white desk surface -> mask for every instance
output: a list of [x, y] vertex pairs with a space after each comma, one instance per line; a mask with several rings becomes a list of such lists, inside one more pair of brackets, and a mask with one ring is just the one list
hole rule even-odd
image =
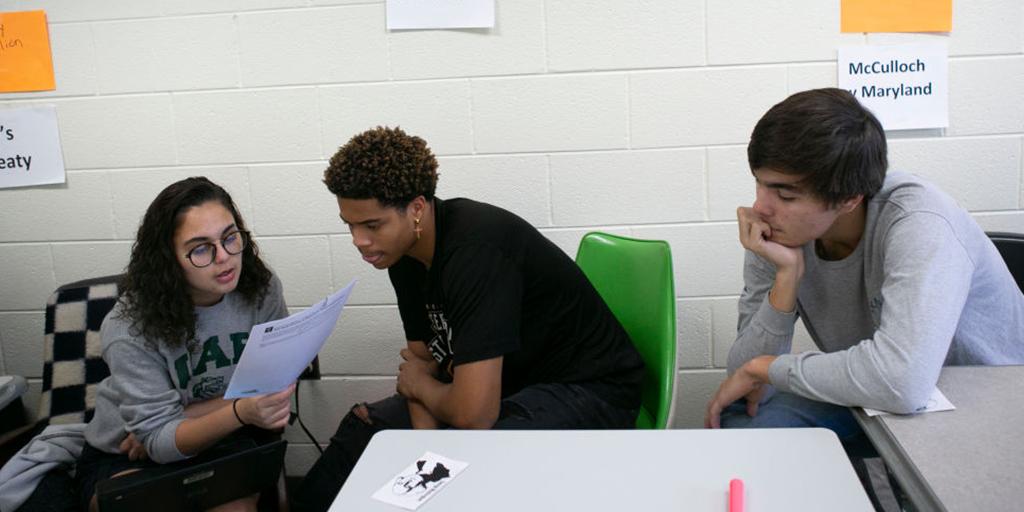
[[942, 370], [937, 386], [955, 406], [956, 410], [906, 416], [882, 416], [868, 417], [859, 409], [854, 409], [856, 416], [918, 510], [974, 511], [979, 510], [1022, 510], [1024, 506], [1024, 443], [1021, 439], [1024, 427], [1024, 366], [947, 367]]
[[378, 433], [372, 440], [329, 511], [397, 512], [403, 509], [371, 499], [372, 494], [427, 451], [469, 463], [469, 467], [416, 511], [421, 512], [487, 511], [491, 512], [556, 511], [726, 511], [729, 479], [740, 478], [745, 481], [746, 512], [787, 511], [873, 511], [869, 501], [835, 434], [825, 429], [582, 431], [465, 431], [445, 430], [423, 431], [395, 430]]

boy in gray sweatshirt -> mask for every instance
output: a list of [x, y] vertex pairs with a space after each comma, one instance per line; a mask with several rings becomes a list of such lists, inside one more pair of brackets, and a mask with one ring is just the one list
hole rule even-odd
[[[970, 215], [938, 188], [913, 175], [896, 172], [887, 174], [886, 139], [880, 123], [845, 90], [821, 89], [797, 93], [769, 110], [755, 126], [748, 149], [748, 160], [757, 185], [754, 207], [737, 209], [741, 244], [746, 248], [743, 291], [739, 303], [739, 332], [728, 358], [729, 375], [708, 405], [706, 427], [826, 427], [847, 439], [860, 431], [846, 406], [864, 406], [897, 413], [911, 413], [926, 405], [943, 365], [1024, 364], [1024, 297], [992, 243]], [[820, 350], [790, 355], [795, 322], [799, 316]]]

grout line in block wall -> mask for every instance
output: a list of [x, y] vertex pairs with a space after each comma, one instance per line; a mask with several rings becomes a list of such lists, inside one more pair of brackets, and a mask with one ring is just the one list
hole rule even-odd
[[253, 197], [255, 197], [252, 190], [252, 183], [251, 168], [245, 165], [243, 168], [245, 180], [245, 189], [248, 196], [248, 203], [250, 207], [251, 218], [249, 220], [250, 229], [252, 229], [255, 236], [260, 236], [259, 230], [260, 226], [257, 224], [258, 218], [256, 211], [257, 207]]
[[[735, 226], [735, 219], [716, 219], [714, 220], [701, 220], [662, 222], [613, 224], [605, 223], [598, 225], [574, 225], [544, 226], [538, 227], [542, 233], [553, 233], [600, 229], [611, 230], [630, 230], [634, 235], [649, 229], [668, 229], [694, 227], [707, 228], [725, 226]], [[134, 241], [133, 237], [128, 238], [102, 239], [48, 240], [44, 239], [32, 240], [20, 240], [0, 241], [0, 247], [9, 246], [38, 245], [42, 244], [53, 245], [65, 245], [129, 243]], [[348, 232], [322, 231], [295, 233], [258, 235], [256, 240], [281, 240], [319, 237], [348, 236]], [[1006, 209], [1004, 210], [968, 210], [971, 215], [992, 216], [1015, 216], [1024, 213], [1021, 209]]]
[[[385, 47], [387, 67], [388, 74], [387, 75], [387, 82], [391, 83], [395, 82], [394, 63], [392, 56], [392, 31], [385, 30]], [[385, 8], [385, 19], [386, 17], [386, 6]], [[386, 24], [386, 18], [385, 20], [385, 26]]]
[[60, 285], [56, 277], [56, 267], [54, 254], [53, 249], [54, 243], [47, 243], [47, 249], [50, 259], [50, 273], [53, 280], [52, 281], [56, 285]]
[[792, 94], [791, 83], [791, 66], [788, 65], [784, 67], [785, 75], [785, 90], [787, 95]]
[[118, 216], [116, 213], [114, 206], [116, 204], [113, 189], [113, 181], [109, 171], [103, 175], [106, 180], [107, 189], [109, 194], [108, 196], [109, 200], [109, 214], [112, 220], [111, 227], [111, 238], [115, 240], [118, 236]]
[[633, 109], [632, 96], [631, 92], [632, 88], [632, 75], [626, 75], [626, 98], [627, 102], [626, 117], [626, 145], [627, 149], [632, 150], [634, 146], [633, 144], [632, 129]]
[[[744, 148], [746, 143], [730, 142], [719, 143], [665, 146], [655, 146], [630, 149], [624, 148], [574, 149], [559, 150], [555, 149], [462, 153], [438, 154], [439, 159], [456, 159], [463, 158], [541, 156], [554, 154], [567, 155], [578, 155], [612, 153], [630, 153], [681, 150], [695, 150], [709, 148]], [[274, 161], [260, 161], [225, 163], [219, 162], [205, 164], [199, 163], [143, 166], [82, 168], [66, 170], [70, 173], [113, 172], [128, 172], [140, 170], [189, 169], [196, 168], [210, 169], [246, 166], [252, 167], [313, 164], [318, 165], [325, 163], [325, 159], [308, 159], [306, 160]], [[919, 136], [904, 138], [891, 136], [890, 138], [902, 142], [929, 141], [940, 140], [947, 141], [993, 139], [1015, 139], [1023, 136], [1024, 132], [976, 134], [935, 137]]]
[[705, 147], [704, 149], [703, 162], [703, 177], [702, 175], [704, 190], [704, 219], [705, 221], [709, 220], [711, 215], [710, 196], [711, 195], [710, 188], [710, 175], [711, 171], [710, 166], [710, 154], [709, 149]]
[[548, 0], [543, 0], [542, 3], [541, 31], [543, 35], [542, 41], [544, 58], [543, 73], [547, 75], [550, 71], [550, 57], [549, 50], [550, 48], [548, 34], [548, 26], [549, 22], [548, 17]]
[[2, 375], [9, 375], [13, 373], [7, 370], [7, 358], [4, 349], [5, 345], [2, 332], [0, 332], [0, 372], [2, 372]]
[[329, 235], [325, 235], [327, 246], [327, 263], [328, 275], [332, 290], [339, 288], [342, 285], [336, 284], [335, 280], [334, 265], [333, 245], [331, 242]]
[[475, 117], [475, 109], [473, 93], [473, 79], [465, 79], [466, 86], [467, 102], [469, 112], [469, 124], [471, 147], [471, 154], [475, 156], [478, 152], [477, 143], [477, 139], [475, 131], [475, 125], [474, 121]]
[[703, 7], [703, 23], [704, 35], [703, 39], [704, 45], [704, 65], [706, 66], [709, 62], [708, 29], [708, 2], [709, 1], [705, 0]]
[[553, 181], [551, 161], [551, 156], [546, 154], [545, 159], [546, 164], [547, 192], [547, 200], [548, 206], [547, 210], [548, 216], [547, 222], [551, 226], [555, 225], [554, 218], [554, 211], [555, 205], [552, 199], [553, 187]]
[[[655, 73], [671, 73], [684, 71], [760, 69], [794, 65], [836, 65], [836, 60], [810, 60], [800, 61], [727, 64], [706, 64], [665, 68], [620, 68], [597, 70], [546, 71], [541, 73], [478, 75], [456, 75], [440, 78], [429, 78], [374, 80], [361, 81], [266, 85], [243, 87], [220, 87], [167, 91], [125, 92], [106, 94], [93, 93], [89, 94], [47, 95], [11, 98], [6, 102], [13, 104], [46, 101], [55, 102], [85, 98], [99, 98], [108, 99], [124, 97], [137, 97], [163, 95], [172, 92], [183, 94], [207, 94], [294, 89], [318, 87], [337, 87], [394, 84], [413, 84], [468, 79], [500, 80], [513, 79], [536, 79], [560, 76], [598, 76], [620, 74]], [[1024, 57], [1021, 53], [993, 54], [949, 57], [950, 62], [965, 60], [987, 60]]]
[[[593, 76], [616, 75], [630, 73], [669, 73], [681, 71], [697, 71], [705, 69], [762, 69], [796, 64], [805, 65], [819, 64], [828, 65], [835, 65], [835, 60], [821, 61], [775, 62], [688, 66], [636, 68], [585, 69], [564, 71], [551, 71], [542, 73], [477, 75], [466, 74], [449, 76], [440, 78], [424, 78], [373, 80], [357, 80], [345, 82], [322, 82], [295, 84], [257, 85], [242, 87], [218, 87], [176, 90], [172, 92], [187, 94], [198, 94], [270, 90], [279, 90], [318, 87], [351, 87], [397, 83], [407, 84], [428, 83], [468, 79], [494, 80], [544, 78], [559, 76]], [[63, 96], [55, 95], [12, 98], [10, 102], [27, 101], [73, 99], [83, 96], [90, 97], [95, 95], [72, 95]], [[104, 98], [117, 97], [148, 96], [165, 94], [170, 91], [135, 91], [104, 94]], [[1007, 54], [1006, 57], [1021, 57], [1021, 54]], [[999, 54], [991, 57], [1001, 57]]]
[[241, 30], [238, 24], [238, 14], [234, 13], [232, 16], [232, 25], [234, 32], [234, 39], [236, 44], [235, 53], [236, 83], [239, 89], [243, 89], [242, 78], [243, 74], [242, 67], [242, 43]]
[[346, 3], [342, 5], [312, 5], [308, 3], [303, 6], [289, 6], [285, 7], [238, 10], [227, 10], [223, 11], [167, 14], [163, 12], [155, 15], [132, 17], [110, 18], [75, 20], [61, 21], [48, 21], [48, 25], [67, 25], [67, 26], [100, 22], [121, 22], [200, 18], [244, 14], [258, 14], [307, 11], [336, 9], [383, 4], [381, 0], [369, 0], [367, 1]]
[[321, 158], [325, 160], [329, 159], [331, 155], [327, 155], [326, 138], [326, 132], [325, 121], [323, 117], [322, 102], [322, 88], [318, 86], [314, 90], [316, 107], [319, 136], [318, 147]]
[[710, 357], [709, 363], [713, 366], [715, 359], [715, 345], [714, 341], [715, 337], [715, 308], [710, 306], [708, 310], [709, 314], [709, 321], [710, 329], [709, 336], [707, 341], [709, 345], [708, 348], [708, 353]]
[[86, 97], [96, 97], [100, 96], [99, 88], [99, 84], [96, 82], [95, 77], [99, 76], [99, 66], [97, 56], [97, 47], [95, 30], [93, 22], [88, 24], [91, 47], [91, 53], [90, 57], [91, 65], [91, 71], [93, 79], [93, 84], [94, 92], [90, 95], [86, 95]]

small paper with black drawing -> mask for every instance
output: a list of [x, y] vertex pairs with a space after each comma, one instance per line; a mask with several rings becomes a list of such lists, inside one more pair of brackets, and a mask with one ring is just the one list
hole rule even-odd
[[465, 462], [453, 460], [431, 452], [427, 452], [389, 481], [371, 496], [375, 499], [410, 510], [416, 509], [439, 491], [466, 468], [469, 464]]

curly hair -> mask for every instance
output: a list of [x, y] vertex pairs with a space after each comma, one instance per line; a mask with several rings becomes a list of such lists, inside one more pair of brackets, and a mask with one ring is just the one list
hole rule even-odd
[[[139, 227], [126, 272], [119, 285], [122, 317], [130, 321], [132, 334], [143, 337], [155, 347], [159, 342], [169, 347], [194, 346], [196, 319], [189, 287], [174, 247], [174, 236], [187, 210], [210, 201], [219, 202], [231, 213], [238, 229], [245, 232], [244, 222], [230, 196], [223, 188], [204, 177], [191, 177], [169, 185], [150, 204]], [[259, 305], [265, 296], [271, 279], [271, 272], [259, 257], [257, 244], [249, 239], [242, 253], [242, 269], [236, 289], [248, 302]]]
[[825, 88], [796, 93], [773, 107], [759, 120], [752, 133], [748, 148], [748, 162], [752, 171], [761, 168], [769, 168], [786, 174], [802, 176], [814, 194], [832, 206], [860, 194], [869, 199], [881, 189], [888, 165], [885, 133], [878, 119], [847, 91], [835, 88]]
[[403, 209], [414, 199], [422, 194], [428, 200], [433, 198], [438, 177], [436, 159], [423, 139], [409, 135], [399, 128], [382, 127], [378, 126], [353, 137], [332, 156], [324, 173], [323, 181], [331, 192], [339, 197], [350, 199], [377, 199], [382, 206]]

